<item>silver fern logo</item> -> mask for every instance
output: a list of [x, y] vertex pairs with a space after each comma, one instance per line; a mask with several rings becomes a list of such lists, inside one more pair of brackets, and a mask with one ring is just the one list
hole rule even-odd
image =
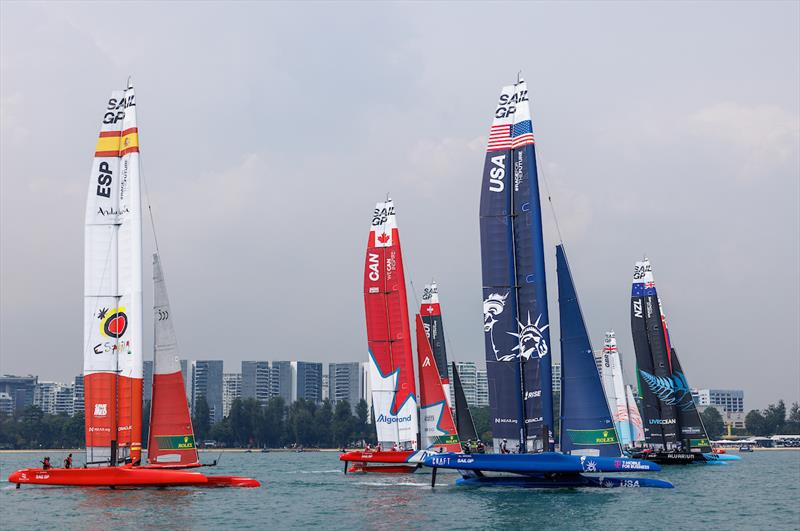
[[662, 377], [656, 376], [644, 370], [639, 370], [640, 374], [650, 390], [665, 404], [677, 407], [684, 411], [690, 410], [694, 407], [694, 403], [688, 383], [684, 375], [679, 372], [675, 372], [671, 377]]

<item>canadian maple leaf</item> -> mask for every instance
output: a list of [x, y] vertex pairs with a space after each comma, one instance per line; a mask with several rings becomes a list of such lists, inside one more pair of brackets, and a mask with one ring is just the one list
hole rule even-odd
[[382, 243], [386, 243], [390, 238], [390, 237], [387, 233], [383, 233], [377, 237], [378, 241]]

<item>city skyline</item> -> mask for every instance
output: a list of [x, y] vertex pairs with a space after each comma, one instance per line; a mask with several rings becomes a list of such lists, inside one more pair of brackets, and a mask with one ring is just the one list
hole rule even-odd
[[[628, 379], [634, 367], [628, 308], [633, 263], [646, 253], [651, 260], [675, 344], [690, 383], [742, 388], [758, 408], [776, 400], [800, 401], [799, 269], [800, 77], [797, 2], [726, 3], [723, 18], [716, 3], [626, 3], [606, 4], [534, 3], [517, 5], [517, 15], [532, 22], [523, 51], [492, 39], [476, 39], [502, 11], [492, 4], [465, 5], [455, 25], [446, 4], [404, 8], [396, 4], [345, 9], [331, 4], [234, 4], [221, 10], [208, 3], [194, 5], [189, 25], [182, 4], [93, 4], [3, 2], [0, 20], [2, 115], [0, 119], [0, 351], [3, 372], [32, 371], [47, 378], [80, 369], [82, 345], [83, 221], [89, 172], [104, 101], [131, 76], [137, 90], [142, 162], [182, 356], [237, 362], [243, 349], [269, 350], [262, 358], [277, 360], [311, 353], [327, 362], [367, 359], [362, 287], [364, 251], [372, 208], [389, 192], [395, 201], [408, 281], [418, 290], [433, 276], [438, 282], [450, 358], [474, 362], [484, 358], [477, 198], [487, 136], [499, 88], [515, 81], [521, 69], [529, 85], [545, 203], [544, 221], [552, 354], [559, 357], [554, 245], [564, 239], [593, 346], [599, 349], [605, 329], [615, 328]], [[150, 358], [152, 283], [147, 259], [144, 275], [144, 358]], [[236, 39], [208, 39], [222, 26], [236, 27]], [[35, 334], [44, 313], [50, 314], [47, 342]], [[152, 230], [144, 223], [145, 257], [154, 249]], [[43, 163], [41, 139], [55, 139]], [[109, 20], [126, 20], [113, 34], [105, 30]], [[304, 44], [298, 43], [298, 21], [303, 21]], [[780, 297], [772, 277], [780, 270]]]

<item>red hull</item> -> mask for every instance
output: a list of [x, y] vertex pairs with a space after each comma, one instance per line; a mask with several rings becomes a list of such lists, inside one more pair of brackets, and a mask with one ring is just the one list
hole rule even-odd
[[353, 451], [344, 453], [339, 456], [340, 461], [351, 462], [354, 464], [348, 469], [348, 472], [400, 473], [412, 473], [419, 467], [419, 463], [410, 463], [409, 458], [416, 452], [410, 451], [387, 451], [383, 452], [363, 451]]
[[56, 469], [29, 468], [13, 472], [8, 478], [9, 483], [24, 484], [89, 487], [156, 487], [179, 486], [215, 487], [233, 486], [242, 487], [257, 487], [261, 484], [255, 479], [233, 476], [208, 476], [195, 472], [146, 468], [129, 466], [117, 467]]

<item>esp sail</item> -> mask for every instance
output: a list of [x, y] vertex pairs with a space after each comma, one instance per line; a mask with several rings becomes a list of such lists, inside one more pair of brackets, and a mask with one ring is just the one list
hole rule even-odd
[[389, 200], [377, 203], [373, 213], [367, 246], [364, 274], [364, 296], [370, 368], [370, 379], [376, 428], [379, 442], [390, 445], [397, 443], [401, 448], [416, 449], [418, 430], [418, 421], [412, 347], [409, 327], [407, 298], [399, 236], [393, 202]]
[[452, 362], [452, 369], [454, 384], [454, 394], [456, 422], [457, 431], [461, 440], [479, 440], [472, 415], [464, 392], [462, 383], [455, 362]]
[[562, 245], [557, 245], [556, 250], [561, 339], [562, 384], [561, 399], [561, 433], [560, 437], [561, 451], [568, 454], [605, 457], [622, 455], [619, 443], [591, 346], [566, 255]]
[[139, 149], [135, 94], [132, 85], [122, 91], [114, 91], [105, 105], [89, 181], [85, 219], [84, 326], [84, 370], [86, 463], [90, 465], [115, 464], [127, 460], [138, 463], [141, 453], [143, 371], [142, 354], [142, 290], [141, 199], [139, 169]]
[[449, 405], [445, 396], [435, 355], [430, 345], [422, 317], [417, 313], [416, 318], [417, 346], [420, 387], [421, 449], [440, 448], [447, 452], [461, 452], [461, 446], [459, 438]]
[[426, 284], [424, 288], [420, 310], [425, 332], [427, 336], [436, 361], [445, 396], [449, 407], [452, 407], [450, 395], [450, 385], [449, 376], [447, 370], [448, 365], [441, 310], [438, 293], [438, 287], [435, 281], [430, 284]]
[[553, 425], [550, 339], [539, 189], [536, 166], [533, 129], [526, 83], [521, 81], [501, 90], [489, 136], [481, 186], [480, 219], [485, 349], [489, 394], [493, 423], [493, 444], [496, 452], [503, 438], [518, 440], [522, 450], [549, 450]]
[[631, 437], [630, 422], [622, 368], [614, 331], [608, 331], [605, 336], [602, 354], [602, 378], [609, 406], [620, 441], [623, 446], [631, 446]]
[[152, 399], [150, 411], [150, 426], [148, 442], [148, 463], [153, 466], [174, 467], [184, 467], [199, 466], [199, 461], [181, 368], [173, 316], [168, 296], [159, 254], [153, 254], [154, 306], [154, 357]]

